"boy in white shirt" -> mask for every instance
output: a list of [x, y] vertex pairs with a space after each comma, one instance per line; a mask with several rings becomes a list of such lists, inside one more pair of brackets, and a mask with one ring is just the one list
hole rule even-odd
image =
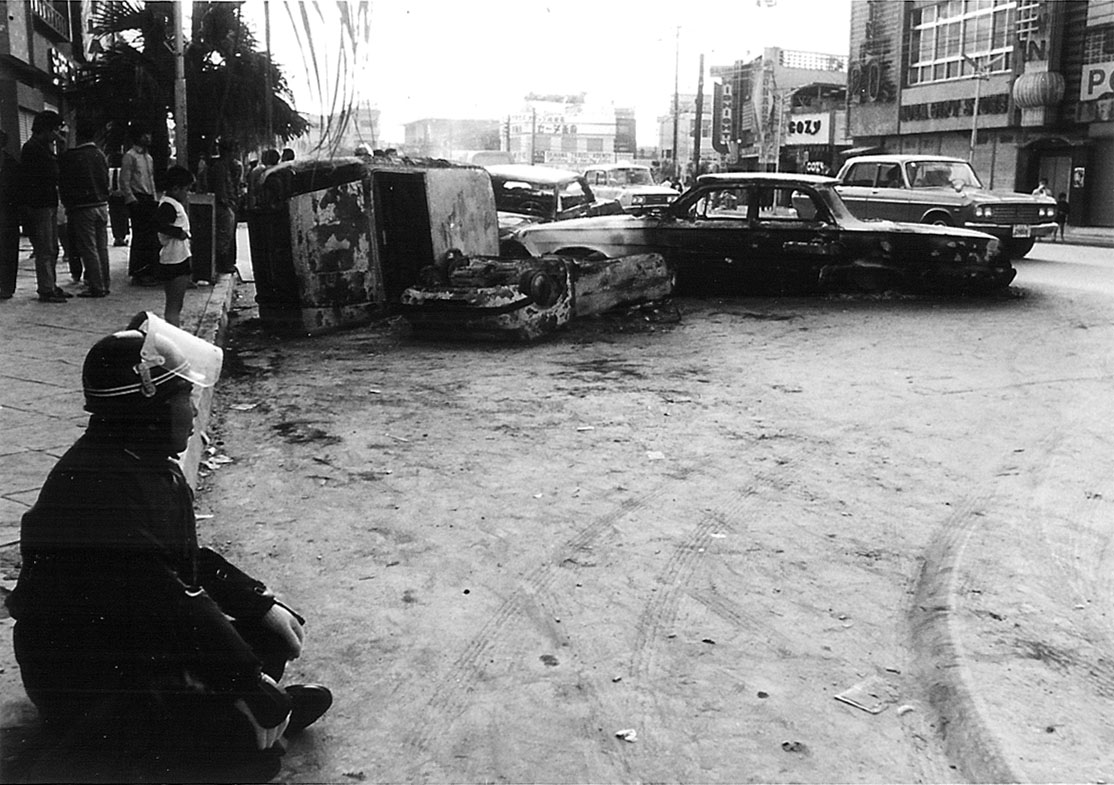
[[194, 176], [185, 167], [175, 166], [167, 170], [164, 195], [160, 201], [157, 210], [158, 238], [161, 246], [158, 264], [153, 272], [156, 279], [163, 282], [166, 301], [164, 319], [173, 326], [180, 326], [180, 317], [186, 291], [191, 279], [190, 224], [188, 210], [188, 190], [194, 182]]

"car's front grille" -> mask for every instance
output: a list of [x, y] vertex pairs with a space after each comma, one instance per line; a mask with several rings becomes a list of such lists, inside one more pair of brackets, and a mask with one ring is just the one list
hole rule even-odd
[[1039, 215], [1040, 206], [1035, 204], [993, 204], [991, 221], [1001, 224], [1028, 223], [1038, 223], [1049, 219], [1043, 218]]
[[663, 195], [647, 195], [645, 198], [644, 204], [648, 206], [666, 205], [670, 202], [671, 198], [670, 196], [662, 194]]

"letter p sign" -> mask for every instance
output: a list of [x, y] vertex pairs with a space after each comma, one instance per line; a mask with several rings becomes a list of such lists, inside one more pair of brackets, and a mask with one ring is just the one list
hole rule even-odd
[[1114, 92], [1114, 62], [1101, 63], [1084, 65], [1081, 83], [1081, 91], [1080, 100], [1087, 101], [1098, 99], [1105, 94]]

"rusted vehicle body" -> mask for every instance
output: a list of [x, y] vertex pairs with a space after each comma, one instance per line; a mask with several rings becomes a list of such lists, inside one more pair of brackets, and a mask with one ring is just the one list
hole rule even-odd
[[599, 199], [616, 199], [628, 214], [639, 214], [650, 209], [663, 207], [678, 197], [678, 191], [654, 182], [652, 171], [647, 165], [628, 163], [597, 164], [586, 167], [583, 174]]
[[498, 254], [498, 227], [489, 178], [484, 168], [391, 156], [366, 156], [316, 161], [296, 161], [274, 167], [262, 177], [258, 206], [247, 215], [260, 318], [265, 327], [309, 334], [370, 321], [397, 308], [403, 291], [418, 281], [418, 272], [453, 249], [469, 254], [494, 255]]
[[575, 172], [556, 168], [521, 164], [487, 166], [497, 210], [500, 238], [506, 237], [517, 228], [531, 224], [598, 215], [621, 214], [623, 209], [616, 200], [599, 200], [583, 176]]
[[1004, 252], [1012, 258], [1020, 258], [1030, 251], [1036, 238], [1052, 236], [1055, 232], [1056, 201], [1050, 197], [987, 190], [969, 163], [961, 159], [942, 156], [907, 155], [871, 155], [848, 159], [837, 175], [839, 193], [851, 211], [860, 218], [926, 223], [970, 228], [991, 234], [1000, 240]]
[[672, 294], [672, 277], [662, 257], [656, 253], [612, 259], [591, 261], [549, 256], [536, 259], [468, 258], [452, 255], [435, 268], [423, 271], [424, 283], [406, 290], [402, 298], [402, 313], [418, 333], [461, 339], [482, 338], [531, 341], [551, 334], [575, 318], [601, 313], [617, 306], [660, 300]]
[[584, 258], [615, 257], [646, 253], [661, 253], [677, 276], [677, 290], [706, 293], [804, 293], [821, 291], [940, 290], [987, 291], [1006, 287], [1016, 274], [1008, 259], [998, 253], [999, 240], [989, 234], [953, 227], [860, 220], [850, 212], [836, 191], [836, 179], [816, 176], [772, 173], [725, 173], [700, 176], [695, 185], [664, 209], [640, 216], [613, 216], [573, 220], [522, 228], [503, 244], [504, 253], [557, 254]]

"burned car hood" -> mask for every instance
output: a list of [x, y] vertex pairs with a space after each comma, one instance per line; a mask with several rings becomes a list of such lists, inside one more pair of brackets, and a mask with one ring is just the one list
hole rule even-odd
[[979, 231], [957, 227], [892, 221], [888, 220], [873, 219], [869, 220], [846, 221], [842, 231], [860, 231], [883, 232], [910, 235], [959, 238], [990, 241], [997, 239], [993, 236]]

